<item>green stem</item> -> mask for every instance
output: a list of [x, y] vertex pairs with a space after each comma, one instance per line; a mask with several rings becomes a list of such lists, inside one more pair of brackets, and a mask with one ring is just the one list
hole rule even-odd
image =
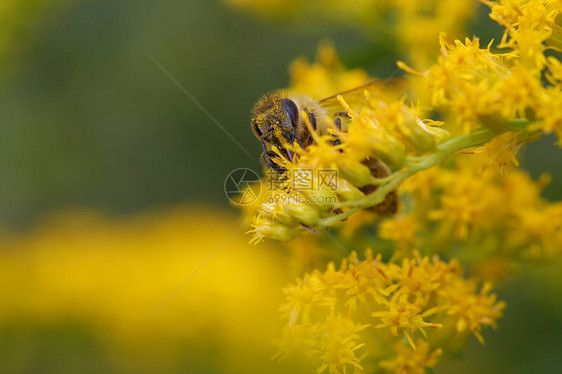
[[434, 153], [422, 158], [418, 163], [412, 163], [409, 168], [395, 172], [390, 176], [385, 178], [386, 183], [381, 184], [377, 190], [361, 199], [339, 203], [334, 205], [334, 209], [349, 208], [345, 212], [328, 217], [320, 221], [319, 226], [329, 226], [334, 224], [347, 218], [359, 210], [373, 206], [382, 202], [388, 193], [395, 189], [405, 180], [417, 172], [430, 168], [438, 164], [444, 158], [458, 151], [480, 145], [485, 143], [494, 138], [494, 133], [487, 131], [476, 133], [463, 135], [442, 144], [437, 147]]

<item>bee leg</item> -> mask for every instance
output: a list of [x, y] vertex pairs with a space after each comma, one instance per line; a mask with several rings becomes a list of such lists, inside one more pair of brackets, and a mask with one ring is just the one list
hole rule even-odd
[[275, 171], [277, 176], [280, 181], [285, 181], [287, 178], [285, 174], [287, 170], [287, 169], [284, 168], [275, 163], [273, 163], [272, 169]]
[[[384, 201], [372, 207], [368, 208], [368, 210], [376, 213], [380, 216], [389, 216], [397, 213], [399, 201], [396, 189], [387, 194]], [[371, 175], [377, 178], [382, 178], [390, 175], [390, 171], [386, 165], [380, 161], [374, 158], [366, 159], [361, 163], [370, 168]], [[366, 195], [370, 194], [378, 189], [379, 185], [366, 185], [358, 189]]]
[[277, 154], [276, 153], [272, 151], [269, 151], [265, 153], [267, 156], [267, 157], [271, 164], [274, 164], [274, 162], [269, 159], [277, 156]]
[[[342, 144], [342, 143], [338, 136], [334, 134], [332, 136], [336, 139], [331, 143], [335, 146]], [[334, 122], [337, 128], [341, 131], [341, 118], [337, 117], [338, 118], [335, 118]], [[340, 151], [342, 151], [341, 149]]]
[[263, 137], [262, 135], [261, 141], [263, 152], [263, 157], [265, 162], [267, 166], [271, 168], [273, 164], [274, 163], [270, 160], [269, 156], [275, 156], [275, 153], [273, 152], [268, 152], [266, 146], [264, 139], [263, 141]]
[[343, 112], [338, 112], [333, 115], [336, 117], [342, 117], [351, 118], [351, 117], [347, 111], [341, 111]]
[[351, 117], [346, 111], [344, 112], [338, 112], [333, 116], [335, 117], [334, 122], [336, 126], [339, 131], [342, 131], [342, 116], [344, 119], [345, 117], [347, 121], [351, 119]]
[[340, 117], [336, 117], [334, 121], [335, 124], [338, 130], [341, 131], [342, 125], [341, 119]]
[[276, 162], [271, 160], [271, 158], [275, 157], [278, 155], [276, 153], [272, 151], [267, 151], [269, 152], [264, 153], [264, 159], [266, 159], [266, 162], [268, 167], [276, 172], [278, 176], [280, 176], [286, 172], [286, 169], [282, 167], [277, 163]]

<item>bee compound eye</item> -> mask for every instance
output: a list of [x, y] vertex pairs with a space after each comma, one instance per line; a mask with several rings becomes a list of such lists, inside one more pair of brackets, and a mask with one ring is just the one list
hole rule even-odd
[[282, 105], [284, 110], [290, 119], [292, 124], [293, 128], [297, 127], [299, 115], [297, 106], [296, 105], [292, 100], [288, 99], [284, 98], [286, 99], [282, 99]]
[[256, 122], [253, 122], [253, 129], [255, 133], [258, 137], [261, 137], [263, 134], [259, 126]]

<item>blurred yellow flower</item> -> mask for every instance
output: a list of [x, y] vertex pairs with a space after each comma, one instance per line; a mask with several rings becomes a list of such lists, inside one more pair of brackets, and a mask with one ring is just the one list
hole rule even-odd
[[[504, 302], [498, 302], [495, 294], [489, 295], [491, 288], [491, 284], [485, 284], [479, 293], [476, 293], [476, 288], [474, 283], [461, 281], [460, 283], [451, 285], [438, 291], [438, 293], [446, 297], [450, 301], [444, 305], [448, 314], [454, 316], [457, 321], [456, 328], [460, 334], [467, 330], [473, 333], [483, 345], [485, 341], [481, 335], [482, 326], [488, 326], [497, 327], [496, 320], [502, 316], [502, 311], [506, 306]], [[456, 283], [459, 281], [453, 278], [451, 282]]]
[[437, 349], [430, 353], [430, 344], [422, 340], [418, 340], [415, 345], [416, 345], [415, 349], [405, 346], [401, 343], [397, 343], [393, 346], [398, 355], [393, 359], [380, 362], [381, 367], [397, 374], [424, 374], [428, 368], [432, 368], [437, 364], [439, 356], [442, 354], [442, 349]]
[[[281, 298], [280, 289], [288, 280], [282, 265], [285, 260], [271, 247], [257, 251], [251, 247], [231, 216], [223, 212], [205, 207], [179, 207], [174, 209], [155, 211], [124, 219], [109, 219], [93, 212], [74, 211], [53, 216], [29, 232], [3, 241], [0, 253], [0, 325], [22, 324], [48, 326], [74, 321], [96, 333], [96, 337], [110, 349], [112, 364], [119, 371], [138, 370], [155, 362], [163, 368], [167, 365], [178, 368], [189, 355], [193, 365], [210, 358], [217, 349], [221, 352], [221, 372], [250, 372], [271, 366], [270, 358], [274, 351], [270, 343], [281, 328], [276, 310]], [[201, 357], [191, 357], [187, 350], [199, 350]], [[205, 260], [219, 249], [210, 261]], [[182, 288], [178, 288], [185, 280], [189, 280]]]
[[504, 195], [500, 188], [492, 188], [492, 181], [496, 175], [495, 171], [484, 172], [479, 175], [473, 172], [463, 172], [459, 169], [448, 183], [443, 186], [445, 191], [441, 198], [441, 208], [428, 213], [431, 219], [446, 221], [451, 225], [457, 238], [466, 239], [470, 231], [477, 229], [491, 230], [499, 224], [506, 214], [505, 210], [507, 206]]
[[395, 252], [401, 255], [405, 255], [419, 243], [418, 233], [421, 228], [417, 219], [410, 215], [398, 215], [392, 218], [387, 219], [380, 223], [379, 228], [379, 235], [381, 238], [393, 241], [396, 245]]

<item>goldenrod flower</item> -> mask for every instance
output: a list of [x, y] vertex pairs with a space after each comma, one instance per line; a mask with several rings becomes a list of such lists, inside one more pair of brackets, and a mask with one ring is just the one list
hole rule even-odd
[[[434, 167], [442, 160], [456, 152], [474, 154], [472, 164], [480, 164], [482, 176], [464, 174], [441, 186], [448, 189], [440, 199], [440, 206], [431, 209], [430, 218], [437, 220], [447, 216], [456, 238], [466, 238], [472, 228], [489, 230], [505, 216], [502, 205], [505, 201], [501, 189], [488, 188], [480, 181], [494, 178], [489, 169], [503, 173], [513, 166], [518, 166], [516, 155], [524, 144], [539, 139], [543, 133], [562, 134], [562, 86], [559, 60], [552, 56], [537, 66], [529, 67], [521, 57], [520, 43], [505, 43], [506, 53], [492, 52], [493, 41], [484, 49], [477, 38], [451, 42], [443, 33], [440, 38], [442, 55], [433, 66], [422, 72], [417, 72], [400, 62], [401, 67], [414, 75], [410, 83], [418, 96], [407, 99], [389, 96], [392, 84], [382, 85], [375, 94], [366, 93], [362, 104], [354, 105], [339, 97], [342, 110], [350, 115], [349, 123], [340, 132], [334, 124], [328, 134], [318, 135], [308, 126], [315, 143], [304, 148], [286, 144], [294, 156], [290, 161], [280, 155], [277, 162], [288, 174], [282, 178], [288, 182], [274, 191], [274, 195], [287, 195], [300, 201], [300, 205], [277, 204], [260, 209], [260, 218], [254, 221], [255, 242], [267, 236], [288, 240], [305, 230], [334, 225], [345, 220], [356, 212], [367, 208], [380, 207], [394, 200], [392, 212], [396, 211], [396, 188], [420, 171]], [[346, 72], [330, 46], [320, 50], [316, 62], [308, 65], [300, 59], [293, 67], [293, 87], [296, 91], [320, 97], [324, 89], [334, 89], [366, 77], [360, 70]], [[338, 173], [332, 179], [336, 188], [307, 190], [295, 185], [295, 174], [313, 173], [330, 168]], [[528, 5], [530, 19], [536, 17], [536, 25], [546, 24], [554, 30], [559, 12], [551, 2], [537, 12], [531, 12], [534, 6]], [[292, 225], [276, 218], [276, 209], [294, 218]], [[513, 28], [519, 18], [516, 6], [505, 26]], [[431, 110], [438, 111], [444, 120], [421, 119]], [[322, 184], [322, 179], [316, 176], [306, 177], [313, 184]], [[547, 85], [541, 78], [544, 73], [548, 79]], [[424, 195], [428, 199], [433, 192], [426, 191]]]
[[491, 284], [485, 284], [479, 293], [476, 293], [475, 286], [472, 282], [458, 282], [455, 278], [450, 281], [458, 284], [450, 284], [437, 292], [447, 300], [444, 304], [444, 308], [446, 308], [446, 313], [455, 317], [457, 321], [456, 326], [457, 332], [462, 333], [468, 330], [474, 334], [483, 345], [485, 341], [481, 335], [482, 326], [488, 326], [497, 327], [496, 320], [502, 316], [502, 311], [505, 307], [505, 303], [497, 300], [496, 294], [488, 295], [491, 288]]
[[310, 353], [317, 356], [321, 364], [316, 373], [321, 373], [328, 369], [329, 374], [337, 374], [341, 372], [345, 373], [347, 365], [354, 367], [362, 371], [361, 360], [356, 356], [356, 351], [364, 346], [364, 343], [357, 344], [356, 340], [360, 338], [357, 333], [365, 329], [369, 325], [360, 325], [356, 324], [350, 319], [339, 315], [328, 317], [325, 322], [320, 324], [317, 330], [319, 337], [319, 342]]
[[[535, 182], [524, 172], [517, 170], [504, 170], [503, 174], [492, 168], [482, 169], [479, 159], [472, 159], [473, 155], [469, 156], [454, 169], [438, 168], [419, 173], [401, 188], [404, 194], [410, 194], [414, 201], [413, 210], [408, 217], [411, 223], [403, 227], [393, 235], [392, 227], [400, 222], [401, 216], [382, 222], [379, 226], [381, 236], [394, 242], [397, 248], [404, 248], [407, 242], [413, 240], [416, 247], [424, 251], [435, 250], [427, 247], [429, 243], [441, 242], [450, 245], [450, 241], [471, 239], [467, 251], [473, 246], [479, 251], [485, 248], [485, 253], [502, 254], [512, 259], [522, 256], [543, 257], [551, 257], [559, 253], [560, 239], [562, 233], [560, 207], [561, 203], [548, 203], [540, 197], [541, 190], [548, 182], [548, 177], [544, 176]], [[413, 227], [418, 231], [417, 237], [410, 232]]]
[[544, 51], [548, 48], [562, 50], [561, 27], [561, 21], [557, 18], [562, 12], [562, 3], [558, 0], [521, 0], [511, 1], [503, 0], [497, 1], [479, 0], [491, 7], [490, 17], [506, 28], [499, 48], [511, 48], [519, 51], [523, 65], [528, 68], [542, 70], [545, 63]]
[[394, 345], [394, 348], [396, 352], [396, 357], [392, 359], [380, 362], [380, 366], [397, 374], [425, 374], [427, 368], [432, 368], [437, 364], [439, 356], [441, 355], [443, 350], [439, 348], [430, 353], [431, 348], [429, 343], [419, 339], [415, 344], [415, 349], [414, 349], [399, 342]]
[[500, 188], [492, 188], [492, 181], [495, 177], [495, 171], [488, 170], [478, 175], [473, 172], [463, 172], [455, 173], [455, 177], [450, 180], [445, 186], [444, 193], [441, 197], [441, 205], [440, 209], [430, 212], [429, 217], [436, 220], [441, 220], [450, 223], [457, 238], [466, 239], [470, 230], [478, 229], [491, 230], [499, 223], [505, 215], [506, 204], [505, 197]]
[[[285, 289], [287, 300], [280, 308], [287, 323], [283, 333], [284, 338], [276, 342], [279, 346], [279, 355], [286, 356], [296, 350], [306, 350], [319, 364], [319, 373], [327, 368], [334, 373], [345, 372], [346, 364], [367, 370], [368, 360], [361, 360], [355, 351], [360, 349], [364, 357], [374, 357], [384, 367], [397, 360], [402, 362], [404, 358], [389, 360], [394, 354], [383, 349], [371, 339], [383, 344], [394, 345], [405, 339], [413, 350], [421, 349], [415, 356], [429, 367], [437, 362], [432, 360], [443, 350], [448, 350], [447, 341], [439, 340], [440, 346], [430, 346], [432, 330], [441, 328], [459, 331], [471, 331], [481, 340], [481, 331], [484, 326], [495, 326], [495, 322], [500, 316], [505, 304], [496, 301], [495, 295], [488, 294], [491, 286], [487, 285], [477, 294], [474, 281], [463, 279], [460, 265], [454, 261], [447, 263], [436, 258], [418, 257], [411, 259], [404, 258], [401, 265], [382, 262], [380, 254], [374, 257], [368, 249], [365, 260], [359, 261], [355, 252], [349, 259], [343, 260], [338, 270], [332, 262], [324, 272], [314, 270]], [[415, 341], [419, 336], [426, 341]], [[404, 349], [399, 355], [411, 351]], [[431, 355], [427, 355], [430, 349], [435, 352]]]
[[562, 147], [562, 83], [558, 83], [556, 87], [547, 88], [542, 98], [541, 104], [536, 113], [539, 118], [543, 118], [543, 120], [535, 125], [533, 125], [547, 134], [554, 133], [558, 138], [558, 143], [559, 147]]
[[419, 305], [408, 303], [408, 295], [402, 295], [399, 299], [389, 302], [389, 311], [375, 312], [371, 314], [373, 317], [380, 318], [381, 323], [375, 326], [377, 328], [390, 328], [391, 333], [395, 336], [399, 336], [404, 335], [412, 346], [412, 348], [416, 348], [408, 331], [414, 334], [419, 330], [426, 339], [427, 335], [423, 327], [442, 328], [440, 324], [425, 322], [423, 317], [435, 313], [436, 309], [430, 309], [424, 313], [420, 313], [421, 309]]
[[547, 205], [542, 204], [538, 206], [525, 209], [516, 209], [513, 218], [511, 228], [508, 235], [508, 242], [509, 248], [520, 251], [523, 257], [544, 258], [555, 258], [562, 253], [562, 203], [558, 203]]
[[[475, 130], [484, 125], [491, 128], [495, 131], [503, 131], [507, 130], [507, 124], [494, 118], [507, 110], [513, 111], [513, 105], [509, 105], [512, 96], [512, 102], [519, 106], [527, 104], [518, 102], [516, 97], [523, 85], [517, 85], [515, 91], [506, 90], [504, 80], [509, 82], [512, 75], [511, 69], [516, 54], [511, 52], [500, 54], [490, 52], [491, 42], [485, 49], [481, 48], [478, 38], [466, 39], [464, 43], [460, 41], [451, 42], [443, 33], [440, 37], [442, 55], [428, 71], [421, 73], [425, 82], [424, 92], [419, 92], [422, 97], [427, 96], [431, 105], [449, 114], [454, 114], [453, 121], [446, 121], [447, 129], [465, 133]], [[399, 65], [408, 70], [404, 65]]]
[[[562, 64], [556, 55], [546, 57], [547, 51], [561, 49], [561, 1], [481, 1], [492, 8], [490, 16], [506, 28], [502, 40], [482, 47], [478, 38], [458, 40], [433, 27], [444, 25], [441, 15], [432, 13], [429, 18], [441, 20], [404, 44], [417, 51], [410, 43], [435, 37], [432, 43], [440, 43], [441, 56], [435, 58], [436, 51], [411, 55], [410, 67], [400, 61], [397, 65], [412, 76], [400, 83], [405, 87], [398, 96], [392, 82], [380, 86], [377, 92], [365, 91], [359, 101], [344, 95], [337, 96], [345, 119], [325, 118], [331, 128], [319, 134], [307, 123], [313, 141], [308, 145], [283, 144], [290, 157], [279, 151], [275, 162], [282, 170], [279, 186], [269, 193], [284, 199], [261, 203], [254, 226], [254, 242], [266, 237], [291, 238], [305, 231], [316, 233], [334, 225], [352, 246], [362, 242], [352, 239], [364, 224], [361, 240], [378, 251], [378, 255], [368, 249], [362, 262], [354, 252], [337, 267], [331, 261], [324, 270], [310, 270], [284, 290], [287, 299], [280, 309], [286, 325], [278, 344], [280, 357], [295, 351], [305, 352], [315, 360], [321, 372], [373, 371], [384, 369], [400, 373], [422, 373], [435, 366], [442, 353], [458, 353], [471, 333], [483, 344], [482, 329], [495, 326], [506, 305], [491, 292], [491, 280], [501, 279], [516, 260], [558, 258], [562, 244], [562, 203], [549, 203], [539, 196], [549, 177], [533, 180], [519, 168], [518, 153], [524, 145], [552, 132], [562, 139]], [[335, 94], [326, 90], [346, 89], [368, 78], [361, 69], [345, 70], [331, 46], [323, 48], [312, 65], [301, 59], [292, 65], [292, 89], [318, 99]], [[387, 5], [404, 11], [399, 20], [402, 38], [428, 19], [413, 13], [424, 6], [416, 1]], [[374, 212], [391, 199], [394, 203], [392, 216], [378, 222]], [[462, 262], [483, 278], [481, 283], [463, 275]], [[327, 184], [317, 173], [327, 169], [336, 171]], [[456, 18], [471, 12], [471, 7], [461, 2]], [[436, 1], [432, 9], [444, 9], [448, 6]], [[412, 28], [400, 22], [410, 19]], [[316, 187], [308, 190], [307, 180]], [[440, 30], [456, 28], [450, 24]]]
[[516, 156], [519, 150], [523, 145], [517, 142], [517, 135], [510, 133], [506, 133], [497, 137], [485, 145], [474, 150], [474, 152], [482, 155], [481, 160], [475, 160], [476, 163], [482, 163], [482, 170], [490, 167], [499, 169], [500, 173], [503, 175], [504, 170], [507, 170], [513, 166], [519, 167], [519, 162]]
[[325, 294], [325, 287], [324, 280], [317, 273], [313, 273], [302, 279], [298, 279], [296, 284], [290, 288], [286, 288], [284, 292], [287, 296], [287, 302], [280, 310], [284, 315], [288, 317], [290, 327], [295, 325], [299, 322], [306, 324], [310, 323], [310, 317], [311, 308], [318, 306], [328, 306], [335, 305], [336, 301], [333, 297]]
[[277, 203], [264, 203], [260, 210], [254, 218], [252, 225], [253, 229], [249, 231], [255, 233], [250, 243], [258, 243], [265, 237], [271, 238], [276, 240], [285, 241], [289, 240], [297, 236], [300, 232], [298, 227], [287, 225], [287, 223], [298, 222], [283, 209], [277, 209], [280, 205]]

